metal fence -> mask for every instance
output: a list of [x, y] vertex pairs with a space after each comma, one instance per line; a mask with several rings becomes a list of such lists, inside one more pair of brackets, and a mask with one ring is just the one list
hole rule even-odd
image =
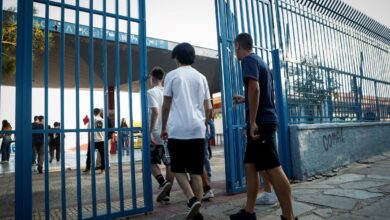
[[[283, 53], [283, 64], [286, 83], [284, 92], [287, 96], [289, 123], [317, 123], [351, 121], [367, 121], [390, 120], [390, 46], [388, 40], [365, 33], [344, 22], [346, 13], [342, 14], [343, 19], [337, 19], [337, 13], [340, 13], [339, 8], [346, 8], [351, 7], [338, 1], [332, 3], [325, 8], [325, 4], [318, 1], [302, 0], [298, 1], [292, 0], [279, 0], [275, 2], [277, 9], [277, 19], [279, 23], [279, 45]], [[350, 16], [354, 15], [356, 12], [350, 12]]]

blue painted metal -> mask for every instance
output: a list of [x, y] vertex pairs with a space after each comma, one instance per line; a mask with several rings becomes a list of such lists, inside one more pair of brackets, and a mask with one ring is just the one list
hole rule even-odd
[[[108, 120], [107, 95], [108, 88], [107, 87], [107, 7], [107, 1], [103, 0], [103, 76], [104, 106], [103, 105], [104, 110], [104, 114], [105, 128], [106, 128], [108, 124]], [[105, 178], [106, 182], [105, 186], [106, 196], [106, 207], [107, 215], [111, 215], [111, 207], [110, 180], [109, 157], [109, 150], [107, 141], [105, 141], [104, 144], [104, 149], [105, 155], [100, 155], [105, 157], [105, 165], [106, 169]], [[105, 132], [105, 139], [107, 139], [108, 133], [106, 129]], [[117, 27], [114, 28], [117, 30]]]
[[31, 169], [32, 147], [22, 147], [25, 146], [31, 146], [32, 141], [31, 130], [32, 132], [31, 120], [32, 70], [32, 35], [33, 25], [32, 21], [33, 13], [33, 5], [32, 1], [28, 1], [18, 0], [17, 9], [18, 12], [17, 17], [17, 43], [18, 47], [16, 49], [16, 97], [19, 97], [16, 100], [16, 153], [17, 157], [15, 165], [15, 220], [27, 220], [32, 219], [32, 178]]
[[285, 84], [286, 86], [286, 81], [284, 73], [282, 70], [283, 63], [281, 61], [281, 52], [277, 49], [272, 52], [272, 56], [274, 71], [274, 77], [275, 93], [277, 112], [279, 118], [278, 139], [278, 148], [279, 146], [278, 152], [280, 157], [280, 161], [283, 168], [287, 176], [291, 178], [292, 172], [291, 163], [291, 155], [289, 143], [288, 123], [289, 125], [287, 100], [286, 95], [284, 91], [286, 91]]
[[148, 211], [151, 211], [153, 208], [153, 197], [151, 180], [150, 147], [150, 142], [148, 133], [149, 131], [148, 114], [147, 91], [146, 93], [147, 84], [147, 56], [146, 33], [146, 18], [145, 1], [139, 0], [139, 21], [140, 19], [139, 28], [139, 33], [140, 39], [139, 43], [140, 65], [140, 85], [142, 117], [142, 130], [144, 135], [142, 139], [143, 147], [142, 155], [144, 160], [142, 162], [144, 175], [143, 178], [144, 194], [145, 206]]
[[[80, 86], [80, 40], [79, 30], [80, 14], [79, 8], [80, 0], [76, 0], [76, 21], [75, 27], [76, 25], [75, 40], [75, 86], [76, 92], [75, 90], [76, 98], [76, 131], [77, 129], [76, 136], [76, 151], [77, 183], [77, 212], [78, 220], [81, 220], [83, 215], [82, 212], [82, 206], [81, 175], [80, 152], [80, 110], [80, 94], [79, 90]], [[47, 210], [46, 208], [46, 212], [48, 212]]]
[[[45, 130], [49, 129], [48, 128], [48, 96], [49, 68], [49, 35], [48, 20], [50, 14], [49, 10], [49, 6], [47, 3], [45, 6], [45, 51], [44, 72], [45, 102], [44, 117], [45, 115]], [[45, 210], [50, 210], [50, 206], [49, 201], [50, 201], [49, 194], [49, 173], [48, 152], [48, 135], [45, 135], [44, 153], [45, 157]], [[45, 218], [48, 220], [50, 219], [50, 214], [49, 212], [45, 212]]]
[[[60, 136], [60, 140], [61, 162], [61, 196], [62, 204], [61, 202], [62, 212], [62, 219], [66, 220], [67, 216], [66, 193], [66, 187], [65, 166], [65, 154], [64, 137], [65, 133], [63, 131], [65, 122], [64, 117], [64, 107], [65, 109], [64, 100], [64, 82], [65, 82], [64, 78], [65, 70], [64, 72], [65, 58], [65, 35], [64, 28], [65, 14], [65, 10], [64, 6], [65, 0], [62, 0], [61, 14], [61, 26], [60, 59], [60, 99], [61, 105], [60, 103], [61, 109], [61, 131], [59, 132]], [[46, 102], [45, 105], [49, 105]]]

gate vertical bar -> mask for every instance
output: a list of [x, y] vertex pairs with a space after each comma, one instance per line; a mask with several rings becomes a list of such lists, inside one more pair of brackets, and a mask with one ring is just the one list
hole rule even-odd
[[[148, 120], [148, 112], [146, 88], [147, 74], [147, 58], [146, 35], [146, 17], [145, 0], [139, 0], [139, 38], [140, 72], [141, 103], [142, 109], [142, 134], [148, 134], [149, 129]], [[150, 160], [150, 144], [149, 135], [144, 135], [142, 139], [143, 149], [142, 154], [143, 176], [144, 190], [145, 208], [149, 211], [153, 209], [153, 204], [152, 199], [153, 195], [152, 193]]]
[[[108, 124], [108, 117], [107, 119], [108, 114], [107, 107], [107, 17], [106, 15], [107, 11], [106, 9], [107, 5], [107, 1], [103, 0], [103, 89], [104, 93], [103, 96], [104, 102], [103, 106], [104, 110], [104, 122], [106, 128]], [[106, 168], [105, 177], [106, 185], [105, 183], [106, 199], [106, 210], [108, 215], [111, 214], [111, 205], [110, 184], [110, 179], [109, 158], [109, 153], [108, 144], [106, 140], [104, 143], [104, 150], [105, 154], [103, 155], [105, 158], [105, 166]], [[107, 137], [108, 133], [106, 129], [105, 130], [105, 137]]]
[[[45, 120], [45, 131], [48, 127], [48, 95], [49, 67], [49, 14], [49, 0], [46, 0], [45, 9], [45, 40], [44, 73], [44, 86], [45, 100], [44, 104], [45, 104], [44, 110]], [[48, 150], [47, 144], [48, 140], [48, 135], [45, 135], [44, 155], [45, 159], [45, 218], [48, 220], [50, 219], [50, 207], [49, 200], [50, 202], [49, 185], [49, 175]]]
[[17, 38], [16, 59], [16, 98], [16, 112], [16, 153], [17, 157], [15, 166], [15, 219], [20, 220], [25, 220], [32, 219], [32, 185], [31, 162], [32, 149], [31, 144], [32, 138], [31, 134], [32, 130], [31, 122], [31, 116], [32, 74], [32, 41], [33, 19], [33, 2], [26, 0], [18, 0], [17, 9]]
[[277, 113], [279, 117], [279, 126], [278, 133], [279, 153], [281, 161], [282, 166], [286, 174], [290, 178], [292, 175], [291, 164], [291, 155], [289, 142], [288, 121], [289, 123], [288, 115], [287, 100], [285, 92], [284, 94], [285, 88], [285, 78], [284, 73], [281, 68], [282, 65], [280, 55], [281, 57], [281, 52], [277, 49], [272, 51], [272, 58], [274, 70], [275, 84], [275, 93], [276, 99]]
[[80, 45], [79, 28], [80, 16], [80, 12], [79, 8], [80, 0], [76, 0], [76, 13], [75, 46], [75, 80], [76, 92], [75, 90], [76, 96], [76, 131], [77, 129], [76, 136], [76, 150], [77, 182], [77, 215], [79, 220], [83, 219], [82, 218], [82, 206], [81, 175], [80, 152], [80, 111], [79, 103], [80, 103], [79, 97], [80, 79]]
[[65, 70], [64, 72], [65, 58], [65, 7], [64, 9], [65, 0], [61, 0], [61, 44], [60, 49], [61, 47], [60, 62], [60, 99], [61, 105], [60, 103], [61, 109], [61, 131], [59, 132], [60, 136], [60, 140], [61, 162], [61, 185], [62, 215], [62, 219], [65, 220], [67, 216], [66, 212], [67, 208], [66, 201], [66, 189], [65, 166], [65, 162], [64, 135], [64, 122], [65, 124], [64, 115], [64, 78]]

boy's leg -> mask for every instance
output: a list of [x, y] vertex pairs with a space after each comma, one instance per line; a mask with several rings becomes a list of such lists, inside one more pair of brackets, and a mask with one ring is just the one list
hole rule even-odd
[[264, 183], [264, 191], [266, 192], [270, 192], [272, 191], [272, 187], [270, 181], [270, 179], [268, 173], [264, 171], [261, 171], [259, 172], [263, 179]]
[[59, 161], [60, 159], [60, 153], [61, 153], [60, 149], [60, 145], [57, 145], [56, 148], [56, 160]]
[[292, 207], [292, 203], [291, 188], [288, 179], [280, 166], [278, 166], [278, 167], [270, 169], [266, 171], [270, 178], [270, 181], [274, 189], [279, 201], [282, 211], [282, 215], [287, 219], [294, 219], [294, 217]]
[[249, 213], [253, 213], [254, 212], [255, 204], [259, 186], [259, 177], [256, 169], [255, 164], [247, 163], [245, 164], [245, 168], [247, 187], [247, 198], [246, 202], [245, 211]]

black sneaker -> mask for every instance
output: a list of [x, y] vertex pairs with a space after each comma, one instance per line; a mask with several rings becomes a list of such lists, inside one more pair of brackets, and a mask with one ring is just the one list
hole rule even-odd
[[44, 173], [43, 172], [43, 170], [42, 166], [38, 166], [38, 168], [37, 169], [40, 174]]
[[162, 202], [162, 203], [166, 205], [170, 204], [170, 197], [169, 196], [165, 196], [165, 197]]
[[156, 200], [158, 201], [156, 202], [162, 202], [164, 200], [168, 193], [170, 189], [171, 185], [168, 181], [165, 181], [160, 187], [160, 191], [158, 195]]
[[196, 216], [199, 212], [199, 210], [201, 206], [201, 204], [196, 197], [191, 198], [187, 204], [188, 208], [187, 212], [186, 219], [193, 219], [195, 215]]
[[256, 220], [257, 218], [256, 219], [256, 214], [254, 213], [249, 213], [247, 212], [243, 209], [241, 209], [238, 213], [231, 215], [230, 216], [230, 220]]

